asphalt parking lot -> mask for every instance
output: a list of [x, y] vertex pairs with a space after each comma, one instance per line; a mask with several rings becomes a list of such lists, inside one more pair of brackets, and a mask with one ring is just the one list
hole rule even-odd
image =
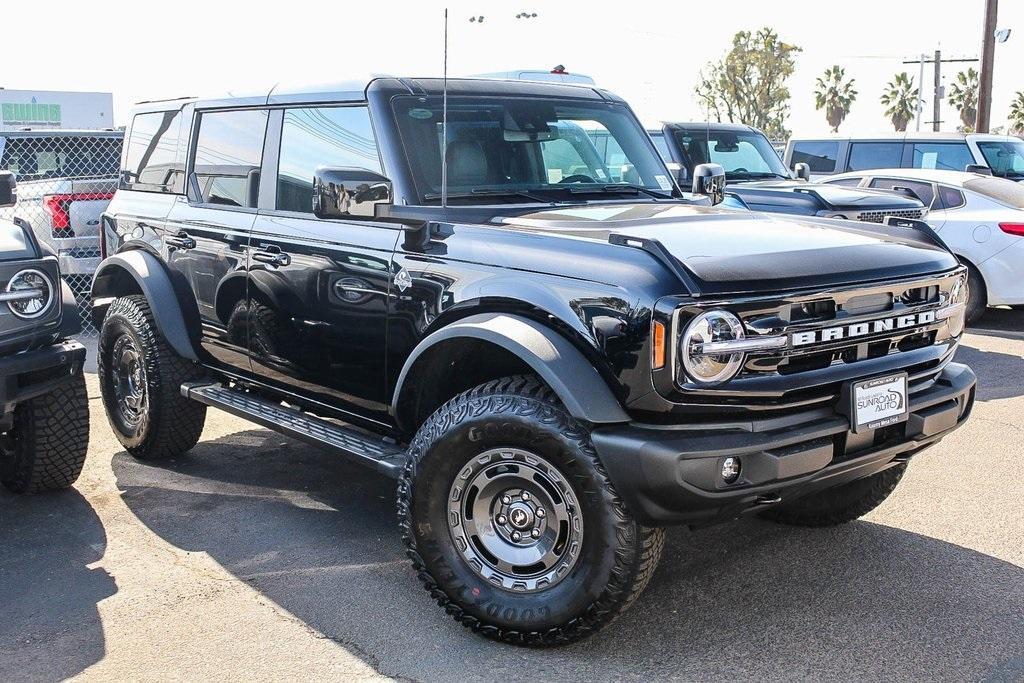
[[219, 412], [211, 412], [203, 440], [188, 456], [155, 466], [135, 462], [121, 450], [108, 428], [91, 375], [92, 437], [85, 472], [73, 491], [33, 498], [0, 494], [0, 680], [113, 679], [320, 679], [389, 677], [418, 680], [860, 679], [1024, 680], [1024, 498], [1020, 486], [1024, 435], [1024, 313], [995, 310], [965, 339], [959, 358], [973, 365], [980, 379], [979, 401], [969, 424], [915, 460], [897, 493], [864, 520], [828, 531], [787, 528], [752, 519], [692, 532], [671, 530], [664, 556], [650, 587], [631, 611], [596, 637], [570, 647], [541, 651], [492, 644], [468, 633], [432, 604], [406, 565], [394, 517], [393, 483], [357, 466]]

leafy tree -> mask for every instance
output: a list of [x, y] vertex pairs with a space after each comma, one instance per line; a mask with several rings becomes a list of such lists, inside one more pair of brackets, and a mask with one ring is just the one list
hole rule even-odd
[[894, 79], [887, 84], [879, 102], [886, 107], [885, 115], [889, 117], [896, 131], [904, 132], [910, 120], [916, 114], [919, 98], [919, 89], [914, 86], [914, 79], [906, 72], [902, 72], [895, 75]]
[[1024, 91], [1017, 91], [1014, 99], [1011, 104], [1009, 119], [1009, 124], [1010, 132], [1017, 135], [1024, 135]]
[[979, 89], [978, 73], [974, 68], [970, 68], [965, 72], [961, 72], [957, 74], [955, 81], [950, 88], [948, 103], [959, 111], [963, 132], [972, 132], [976, 121]]
[[840, 66], [836, 65], [825, 71], [824, 75], [818, 78], [815, 93], [815, 104], [816, 110], [825, 109], [826, 117], [833, 133], [838, 132], [838, 128], [849, 112], [852, 104], [855, 100], [858, 93], [854, 88], [855, 78], [844, 82], [845, 72]]
[[695, 92], [709, 117], [713, 117], [718, 121], [740, 122], [762, 129], [770, 138], [786, 138], [790, 133], [785, 128], [785, 121], [788, 116], [790, 93], [785, 83], [794, 70], [794, 56], [801, 48], [783, 42], [773, 29], [766, 27], [755, 32], [741, 31], [735, 34], [730, 50], [720, 62], [708, 64], [702, 72]]

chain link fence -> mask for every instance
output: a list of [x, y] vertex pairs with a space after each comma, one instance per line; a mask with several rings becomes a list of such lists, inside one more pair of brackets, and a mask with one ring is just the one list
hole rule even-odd
[[92, 277], [100, 259], [100, 217], [116, 190], [123, 136], [120, 131], [25, 130], [0, 132], [0, 169], [13, 171], [18, 183], [18, 203], [13, 207], [0, 210], [0, 218], [18, 220], [30, 226], [36, 238], [53, 249], [58, 256], [62, 276], [75, 295], [84, 336], [95, 337], [97, 333], [90, 316], [90, 292]]

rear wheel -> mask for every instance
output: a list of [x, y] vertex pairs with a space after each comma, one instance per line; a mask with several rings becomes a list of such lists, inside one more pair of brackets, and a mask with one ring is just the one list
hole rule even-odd
[[68, 488], [76, 481], [84, 465], [89, 442], [89, 420], [88, 399], [84, 377], [80, 372], [57, 390], [22, 403], [15, 408], [12, 429], [4, 435], [0, 460], [0, 479], [7, 488], [16, 493], [33, 493]]
[[408, 552], [424, 586], [455, 620], [488, 638], [517, 644], [550, 645], [571, 642], [596, 631], [617, 617], [639, 596], [652, 575], [663, 547], [663, 530], [642, 527], [622, 504], [593, 449], [587, 429], [573, 419], [549, 389], [532, 377], [512, 377], [486, 383], [451, 400], [426, 421], [415, 438], [399, 487], [399, 516]]
[[114, 433], [129, 453], [141, 459], [154, 459], [175, 456], [187, 451], [197, 443], [205, 422], [206, 406], [181, 396], [180, 388], [183, 383], [200, 379], [203, 374], [197, 365], [176, 355], [157, 328], [147, 300], [142, 295], [117, 298], [110, 306], [101, 328], [98, 351], [98, 371], [104, 407]]
[[859, 518], [874, 509], [890, 496], [900, 481], [906, 469], [906, 463], [902, 463], [874, 475], [816, 493], [770, 509], [761, 516], [776, 522], [797, 526], [822, 527], [846, 523]]
[[973, 265], [964, 263], [968, 269], [968, 279], [967, 283], [968, 295], [966, 314], [966, 324], [972, 324], [982, 317], [987, 308], [987, 289], [980, 273]]

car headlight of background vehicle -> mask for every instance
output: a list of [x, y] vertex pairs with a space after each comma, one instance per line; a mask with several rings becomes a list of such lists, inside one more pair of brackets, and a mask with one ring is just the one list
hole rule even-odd
[[734, 314], [721, 310], [712, 310], [703, 313], [694, 318], [687, 327], [680, 341], [680, 355], [684, 372], [689, 379], [700, 384], [717, 384], [733, 378], [742, 367], [744, 356], [741, 343], [745, 336], [741, 321]]
[[9, 280], [5, 292], [0, 295], [0, 301], [5, 302], [15, 316], [24, 319], [33, 319], [45, 314], [51, 306], [54, 298], [54, 287], [49, 277], [39, 270], [27, 269], [18, 272]]

